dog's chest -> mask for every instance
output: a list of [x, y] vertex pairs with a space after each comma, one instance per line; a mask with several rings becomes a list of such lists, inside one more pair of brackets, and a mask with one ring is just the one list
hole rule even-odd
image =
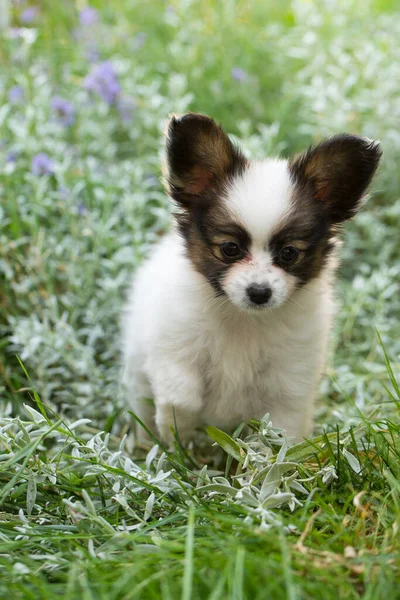
[[263, 417], [266, 397], [269, 393], [269, 389], [273, 375], [270, 371], [273, 367], [278, 349], [267, 329], [261, 326], [254, 326], [224, 327], [220, 325], [205, 334], [201, 369], [204, 383], [205, 420], [226, 426], [251, 417]]

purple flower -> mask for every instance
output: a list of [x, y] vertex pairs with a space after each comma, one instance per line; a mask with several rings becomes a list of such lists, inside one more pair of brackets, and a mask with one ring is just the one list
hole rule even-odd
[[248, 77], [248, 73], [243, 69], [239, 67], [235, 67], [231, 69], [231, 77], [237, 81], [245, 81]]
[[38, 7], [34, 6], [30, 6], [23, 11], [20, 16], [20, 21], [25, 24], [27, 24], [31, 23], [35, 20], [38, 15], [39, 12]]
[[86, 7], [80, 11], [79, 16], [79, 20], [81, 25], [84, 26], [90, 26], [94, 24], [98, 21], [98, 13], [96, 9], [90, 6]]
[[135, 102], [132, 98], [124, 97], [119, 100], [118, 105], [118, 110], [120, 114], [122, 120], [125, 124], [129, 124], [133, 118], [133, 114], [137, 106]]
[[88, 91], [93, 92], [102, 97], [104, 101], [110, 105], [115, 104], [120, 94], [121, 89], [115, 70], [110, 62], [107, 61], [93, 67], [90, 73], [85, 78], [84, 86]]
[[12, 27], [9, 29], [9, 33], [10, 39], [18, 39], [21, 35], [21, 28], [16, 27]]
[[17, 160], [19, 156], [20, 152], [16, 150], [13, 150], [9, 151], [6, 158], [6, 162], [9, 163], [15, 163]]
[[35, 176], [50, 175], [54, 173], [54, 164], [51, 158], [47, 154], [42, 152], [36, 155], [32, 158], [31, 171]]
[[69, 200], [70, 196], [70, 192], [68, 188], [65, 186], [61, 185], [59, 188], [59, 195], [61, 200]]
[[8, 92], [8, 98], [9, 102], [13, 104], [17, 104], [23, 101], [24, 99], [24, 93], [21, 87], [16, 85], [11, 87]]
[[95, 45], [94, 43], [90, 42], [86, 44], [86, 56], [88, 61], [92, 63], [94, 63], [98, 61], [100, 56], [99, 51]]
[[83, 216], [87, 214], [88, 211], [86, 207], [83, 202], [79, 202], [77, 206], [77, 211], [79, 216]]
[[75, 110], [73, 105], [67, 100], [59, 96], [54, 96], [51, 102], [51, 106], [52, 110], [56, 113], [58, 119], [61, 124], [67, 127], [72, 125], [75, 120]]

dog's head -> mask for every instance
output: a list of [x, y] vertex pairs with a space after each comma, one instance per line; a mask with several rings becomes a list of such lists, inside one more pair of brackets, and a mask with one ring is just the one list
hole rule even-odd
[[180, 232], [184, 239], [189, 257], [195, 267], [215, 289], [217, 295], [226, 296], [239, 308], [248, 309], [274, 308], [283, 304], [295, 290], [320, 274], [335, 244], [338, 227], [356, 213], [380, 160], [381, 151], [378, 143], [353, 135], [342, 134], [326, 140], [289, 160], [269, 159], [259, 162], [249, 162], [218, 125], [211, 119], [203, 115], [190, 113], [180, 117], [172, 117], [168, 127], [165, 178], [168, 192], [181, 209], [177, 217]]

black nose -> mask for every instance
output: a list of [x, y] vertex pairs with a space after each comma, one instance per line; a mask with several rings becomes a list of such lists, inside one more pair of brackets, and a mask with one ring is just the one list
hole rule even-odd
[[268, 287], [260, 285], [253, 285], [247, 288], [247, 294], [250, 300], [257, 305], [261, 305], [267, 303], [270, 298], [272, 294], [272, 290]]

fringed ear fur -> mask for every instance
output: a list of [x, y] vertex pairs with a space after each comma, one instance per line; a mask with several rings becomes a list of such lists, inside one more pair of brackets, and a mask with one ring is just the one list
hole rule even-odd
[[357, 211], [360, 205], [379, 163], [382, 153], [379, 143], [366, 138], [345, 134], [341, 134], [328, 139], [296, 156], [290, 161], [289, 166], [293, 180], [298, 185], [303, 186], [310, 190], [315, 199], [327, 213], [333, 223], [340, 223], [352, 217]]
[[164, 171], [164, 178], [167, 191], [174, 200], [184, 207], [189, 207], [200, 200], [208, 198], [210, 190], [217, 188], [232, 176], [239, 173], [245, 168], [247, 161], [238, 148], [233, 144], [220, 126], [216, 124], [214, 120], [204, 115], [193, 113], [188, 113], [180, 117], [174, 116], [170, 120], [167, 132], [166, 155], [166, 163]]

